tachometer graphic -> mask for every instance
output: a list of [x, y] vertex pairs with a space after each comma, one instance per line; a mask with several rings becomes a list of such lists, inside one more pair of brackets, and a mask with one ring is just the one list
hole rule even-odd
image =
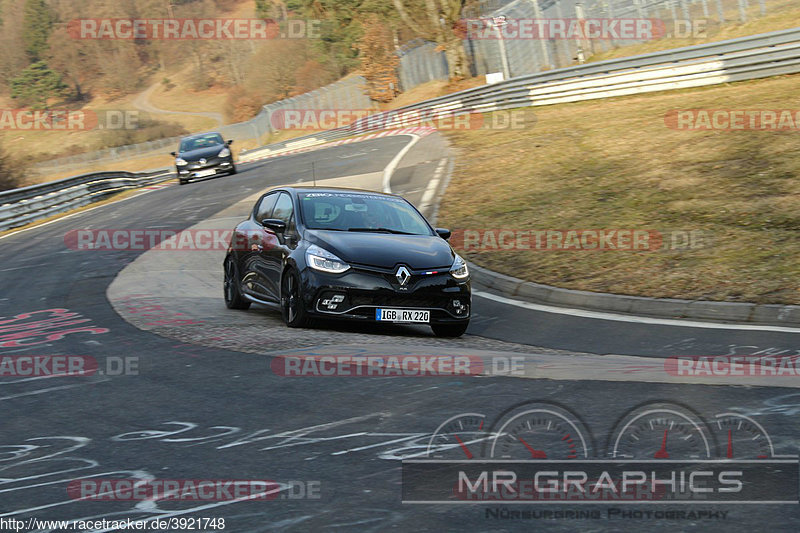
[[723, 413], [716, 416], [711, 426], [717, 437], [720, 447], [720, 457], [730, 459], [769, 459], [774, 457], [774, 451], [770, 436], [762, 426], [749, 417], [734, 413]]
[[650, 404], [635, 409], [623, 418], [614, 432], [613, 448], [610, 450], [612, 458], [646, 460], [663, 460], [709, 459], [712, 455], [708, 437], [709, 433], [703, 421], [696, 415], [684, 407], [670, 404]]
[[470, 460], [480, 456], [483, 441], [488, 438], [485, 429], [485, 415], [476, 413], [465, 413], [454, 416], [447, 420], [438, 427], [429, 441], [426, 457], [434, 459], [451, 459]]
[[490, 448], [490, 456], [495, 459], [530, 460], [534, 459], [553, 460], [586, 459], [590, 453], [584, 435], [586, 430], [575, 415], [563, 408], [549, 404], [530, 404], [517, 409], [515, 413], [504, 417], [504, 421], [496, 432]]

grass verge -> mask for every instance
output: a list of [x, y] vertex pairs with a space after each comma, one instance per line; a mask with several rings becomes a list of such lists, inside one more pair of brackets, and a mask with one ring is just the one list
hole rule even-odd
[[671, 109], [792, 109], [800, 86], [800, 75], [721, 86], [537, 108], [537, 123], [532, 129], [500, 131], [475, 130], [445, 133], [460, 153], [451, 183], [440, 209], [441, 224], [464, 229], [599, 229], [698, 230], [711, 237], [705, 247], [684, 251], [552, 251], [472, 249], [463, 253], [476, 264], [520, 278], [565, 288], [643, 296], [765, 303], [800, 304], [800, 156], [800, 131], [692, 131], [669, 129], [664, 116]]

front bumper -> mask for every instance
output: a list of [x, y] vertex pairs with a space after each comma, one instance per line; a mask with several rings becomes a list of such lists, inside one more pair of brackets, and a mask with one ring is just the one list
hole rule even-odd
[[[209, 177], [230, 172], [234, 165], [232, 155], [224, 158], [215, 158], [208, 160], [203, 164], [196, 162], [191, 162], [187, 165], [176, 167], [179, 177], [183, 179], [190, 179], [200, 177]], [[199, 173], [207, 172], [213, 170], [215, 174], [209, 174], [206, 176], [198, 176]]]
[[300, 274], [305, 308], [309, 314], [319, 317], [375, 322], [376, 309], [409, 309], [430, 311], [430, 324], [451, 324], [469, 321], [471, 314], [471, 289], [469, 280], [463, 281], [455, 280], [446, 270], [433, 274], [411, 270], [412, 277], [404, 287], [396, 279], [393, 272], [367, 267], [354, 267], [341, 275], [328, 274], [307, 268]]

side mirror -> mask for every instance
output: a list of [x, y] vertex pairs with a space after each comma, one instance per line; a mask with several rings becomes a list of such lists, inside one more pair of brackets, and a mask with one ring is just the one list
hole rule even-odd
[[226, 144], [229, 145], [233, 144], [234, 141], [232, 140], [228, 140]]
[[261, 225], [277, 234], [283, 234], [286, 230], [287, 225], [283, 220], [277, 219], [265, 219], [261, 221]]
[[436, 228], [435, 230], [436, 232], [442, 239], [447, 240], [451, 237], [452, 233], [449, 229], [440, 228]]
[[174, 156], [172, 157], [177, 157], [177, 152], [173, 152], [175, 151], [171, 152], [170, 151], [170, 155]]

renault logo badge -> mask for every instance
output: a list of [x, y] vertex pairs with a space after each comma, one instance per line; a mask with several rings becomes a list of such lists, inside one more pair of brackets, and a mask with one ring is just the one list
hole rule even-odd
[[406, 286], [411, 277], [411, 275], [408, 269], [404, 266], [400, 266], [397, 270], [395, 277], [396, 277], [401, 286]]

